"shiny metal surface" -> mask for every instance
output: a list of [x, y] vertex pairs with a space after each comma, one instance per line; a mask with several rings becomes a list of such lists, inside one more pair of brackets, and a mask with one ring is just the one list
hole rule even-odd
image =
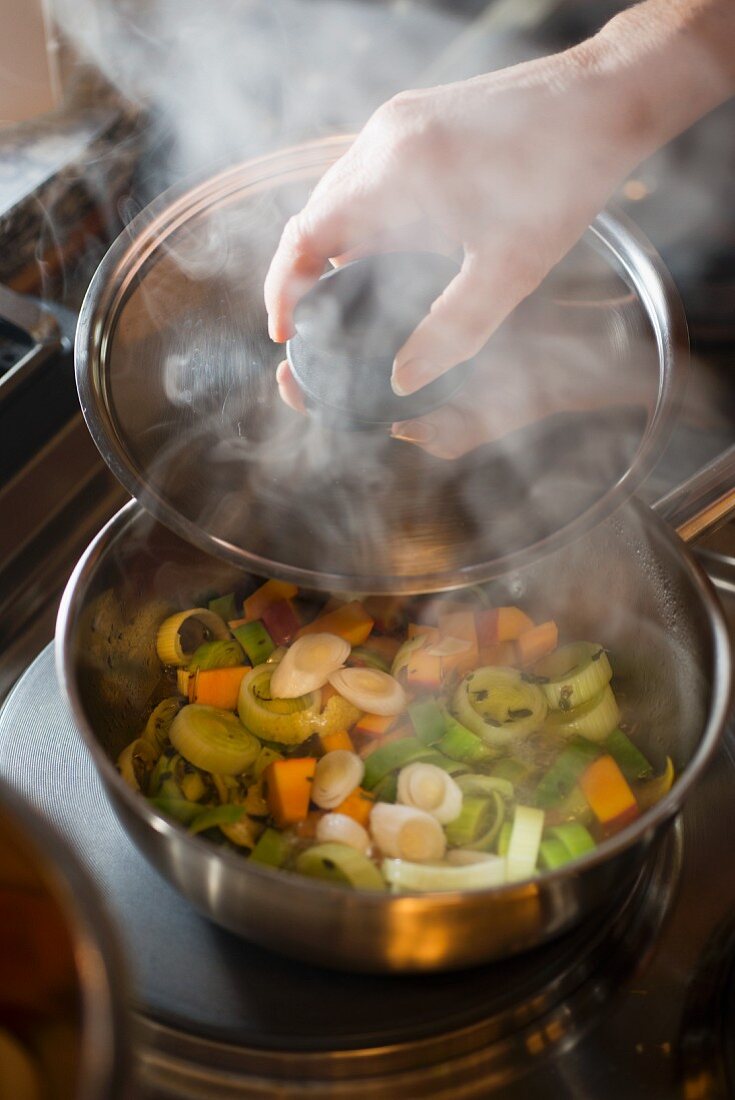
[[657, 503], [657, 512], [675, 528], [684, 542], [692, 543], [707, 534], [715, 532], [729, 517], [735, 508], [735, 446], [710, 462], [680, 486], [670, 492]]
[[355, 970], [430, 970], [469, 965], [526, 950], [556, 935], [630, 889], [659, 829], [672, 819], [714, 751], [728, 711], [731, 681], [730, 648], [722, 613], [703, 573], [673, 533], [645, 508], [632, 501], [586, 537], [498, 582], [497, 601], [516, 600], [562, 622], [571, 635], [598, 637], [613, 653], [619, 692], [634, 700], [644, 750], [661, 767], [666, 753], [673, 755], [680, 777], [669, 794], [639, 820], [575, 865], [573, 872], [550, 873], [530, 882], [482, 892], [432, 896], [364, 896], [252, 865], [187, 833], [158, 815], [122, 781], [112, 762], [141, 724], [161, 674], [154, 647], [155, 625], [170, 606], [186, 606], [203, 590], [225, 590], [234, 578], [232, 567], [197, 550], [130, 504], [99, 535], [77, 567], [62, 601], [57, 636], [58, 675], [77, 722], [97, 764], [114, 807], [129, 834], [160, 872], [215, 922], [258, 943], [308, 961]]
[[[651, 469], [665, 442], [681, 396], [687, 361], [687, 329], [676, 290], [651, 246], [623, 215], [603, 213], [569, 256], [505, 324], [488, 346], [483, 371], [511, 405], [511, 420], [535, 400], [533, 390], [505, 397], [506, 382], [540, 366], [566, 397], [539, 426], [518, 429], [499, 443], [488, 442], [458, 462], [445, 462], [378, 430], [356, 433], [328, 429], [287, 409], [278, 400], [273, 369], [283, 353], [266, 337], [262, 279], [282, 225], [328, 165], [346, 148], [347, 139], [335, 137], [251, 161], [184, 192], [168, 193], [141, 214], [110, 250], [92, 282], [80, 316], [76, 351], [78, 386], [85, 416], [99, 449], [120, 481], [150, 512], [188, 541], [242, 566], [324, 590], [429, 591], [485, 579], [555, 549], [608, 515]], [[574, 412], [580, 389], [596, 393], [595, 414]], [[482, 407], [493, 408], [491, 386]]]
[[[83, 1100], [126, 1100], [132, 1097], [131, 1021], [127, 1003], [128, 987], [116, 937], [100, 898], [76, 857], [51, 826], [5, 783], [0, 781], [0, 843], [4, 852], [0, 861], [0, 885], [7, 893], [13, 880], [7, 857], [15, 851], [25, 866], [24, 883], [48, 906], [44, 915], [36, 908], [39, 936], [48, 935], [60, 956], [68, 949], [56, 924], [57, 920], [68, 944], [71, 972], [68, 980], [75, 984], [60, 1001], [58, 984], [63, 962], [57, 960], [53, 977], [42, 972], [30, 974], [26, 989], [17, 989], [25, 1017], [47, 1019], [48, 1025], [66, 1029], [66, 1036], [58, 1035], [59, 1049], [42, 1047], [37, 1060], [43, 1074], [45, 1096]], [[35, 1003], [30, 992], [37, 986], [42, 990], [47, 981], [57, 1000], [42, 1006]], [[39, 950], [34, 961], [38, 967], [53, 965], [47, 950]], [[6, 1026], [13, 1017], [12, 1004], [0, 1003]], [[14, 935], [0, 924], [0, 935]], [[57, 1020], [52, 1013], [63, 1011]]]

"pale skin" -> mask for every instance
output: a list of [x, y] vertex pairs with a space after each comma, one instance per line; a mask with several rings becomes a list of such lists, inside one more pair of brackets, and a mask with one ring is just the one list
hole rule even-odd
[[[504, 319], [534, 289], [577, 240], [623, 180], [646, 157], [735, 93], [735, 0], [646, 0], [618, 15], [595, 36], [570, 50], [464, 82], [400, 94], [377, 110], [346, 153], [321, 179], [303, 209], [286, 225], [265, 282], [265, 298], [271, 337], [280, 344], [292, 335], [294, 307], [330, 263], [338, 265], [366, 253], [420, 245], [456, 254], [463, 267], [395, 356], [392, 384], [397, 395], [408, 395], [480, 351]], [[455, 457], [528, 421], [559, 410], [553, 393], [545, 393], [540, 366], [526, 363], [535, 397], [519, 406], [513, 400], [515, 381], [499, 396], [496, 375], [492, 402], [482, 401], [488, 383], [481, 370], [459, 399], [421, 419], [394, 423], [392, 433], [444, 458]], [[282, 400], [303, 412], [303, 400], [286, 362], [276, 372]], [[576, 391], [579, 406], [592, 407], [599, 398]]]

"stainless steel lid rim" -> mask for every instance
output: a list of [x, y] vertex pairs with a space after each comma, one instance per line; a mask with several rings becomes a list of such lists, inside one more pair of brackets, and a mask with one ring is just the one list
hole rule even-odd
[[[91, 729], [80, 695], [74, 666], [75, 652], [72, 642], [76, 621], [76, 592], [87, 587], [102, 556], [136, 519], [141, 507], [131, 500], [105, 525], [77, 564], [62, 597], [57, 622], [55, 653], [57, 675], [71, 706], [77, 726], [107, 784], [133, 815], [140, 818], [158, 833], [175, 837], [206, 857], [216, 857], [232, 867], [274, 884], [282, 883], [283, 872], [249, 864], [240, 856], [226, 850], [214, 850], [209, 842], [189, 833], [155, 813], [123, 780]], [[713, 756], [732, 706], [733, 684], [728, 627], [715, 588], [689, 549], [662, 520], [653, 516], [659, 535], [670, 544], [676, 544], [680, 556], [708, 614], [713, 656], [713, 690], [706, 726], [686, 770], [663, 799], [600, 847], [575, 861], [579, 873], [605, 863], [611, 857], [639, 845], [649, 847], [659, 826], [677, 815], [685, 797]], [[511, 897], [540, 879], [535, 879], [474, 892], [433, 894], [425, 897], [384, 895], [362, 892], [354, 898], [360, 908], [381, 911], [387, 908], [398, 910], [402, 905], [446, 908], [471, 898], [478, 906], [485, 897]], [[317, 896], [345, 894], [339, 887], [293, 874], [293, 888]], [[569, 873], [563, 869], [541, 875], [545, 884], [564, 883]], [[636, 502], [635, 506], [645, 513], [650, 511]]]

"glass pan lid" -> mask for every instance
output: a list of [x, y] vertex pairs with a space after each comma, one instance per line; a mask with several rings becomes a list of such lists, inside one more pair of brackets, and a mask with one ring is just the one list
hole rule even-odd
[[342, 431], [291, 411], [279, 400], [274, 371], [284, 352], [267, 338], [262, 282], [284, 222], [302, 205], [322, 171], [349, 145], [347, 139], [329, 139], [248, 162], [178, 195], [169, 192], [141, 214], [108, 252], [87, 293], [77, 332], [77, 378], [84, 415], [101, 453], [126, 488], [157, 518], [191, 541], [250, 570], [322, 589], [397, 592], [440, 590], [487, 579], [557, 546], [600, 520], [641, 481], [662, 449], [681, 395], [686, 359], [686, 330], [677, 295], [652, 248], [624, 218], [603, 213], [576, 248], [491, 339], [455, 405], [441, 419], [461, 457], [449, 459], [389, 436], [386, 430]]

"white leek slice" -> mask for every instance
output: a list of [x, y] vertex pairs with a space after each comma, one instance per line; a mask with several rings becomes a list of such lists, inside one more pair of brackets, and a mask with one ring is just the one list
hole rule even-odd
[[341, 669], [333, 673], [329, 678], [329, 682], [337, 692], [362, 711], [383, 716], [396, 715], [406, 708], [407, 700], [404, 690], [395, 678], [389, 674], [377, 669], [371, 668], [354, 667]]
[[596, 643], [576, 642], [561, 647], [537, 663], [533, 672], [544, 679], [541, 688], [552, 708], [568, 711], [585, 703], [599, 693], [612, 680], [612, 669], [604, 647]]
[[173, 720], [169, 732], [170, 741], [176, 750], [190, 763], [202, 770], [223, 775], [240, 775], [255, 761], [262, 748], [258, 739], [244, 727], [237, 717], [228, 711], [204, 704], [191, 704], [182, 708]]
[[441, 824], [446, 824], [457, 819], [462, 809], [463, 793], [455, 781], [447, 772], [433, 764], [417, 761], [402, 768], [398, 775], [397, 802], [425, 811], [430, 814]]
[[490, 856], [480, 861], [458, 866], [446, 863], [417, 863], [399, 859], [384, 859], [380, 867], [384, 877], [394, 890], [433, 891], [450, 891], [472, 889], [481, 889], [501, 885], [506, 881], [506, 860], [496, 856]]
[[341, 804], [360, 784], [364, 775], [365, 767], [364, 761], [356, 754], [347, 750], [338, 749], [325, 754], [317, 763], [311, 790], [311, 800], [322, 809], [333, 809]]
[[535, 872], [544, 823], [544, 810], [517, 804], [511, 831], [507, 855], [507, 881], [516, 881], [531, 877]]
[[378, 802], [372, 809], [370, 817], [370, 829], [375, 842], [385, 856], [417, 862], [440, 860], [446, 851], [446, 839], [443, 829], [434, 817], [424, 811], [403, 805]]
[[471, 643], [467, 640], [447, 636], [432, 644], [426, 650], [427, 654], [440, 657], [446, 657], [458, 655], [467, 652], [471, 649]]
[[[188, 664], [199, 645], [208, 640], [228, 640], [231, 636], [227, 624], [216, 614], [205, 608], [194, 608], [170, 616], [159, 627], [156, 638], [156, 647], [159, 658], [164, 665], [182, 666]], [[189, 647], [185, 649], [180, 632], [191, 619], [193, 636]], [[194, 628], [194, 623], [198, 624], [199, 629]]]
[[343, 666], [350, 654], [351, 648], [349, 643], [336, 635], [328, 633], [316, 633], [303, 636], [295, 641], [286, 652], [271, 677], [270, 688], [273, 697], [285, 699], [303, 696], [324, 686], [332, 674]]
[[611, 688], [608, 683], [600, 693], [580, 706], [568, 711], [554, 711], [549, 714], [545, 725], [548, 730], [564, 737], [579, 735], [591, 741], [599, 742], [607, 738], [620, 723], [620, 712]]
[[346, 845], [339, 843], [321, 843], [306, 849], [296, 859], [296, 871], [305, 875], [322, 879], [340, 885], [373, 890], [385, 890], [385, 883], [377, 867], [367, 856]]
[[364, 854], [368, 853], [370, 846], [370, 839], [368, 833], [357, 821], [345, 814], [335, 813], [328, 813], [319, 819], [316, 829], [316, 839], [323, 843], [331, 842], [344, 844]]
[[[494, 854], [465, 848], [456, 848], [448, 851], [446, 857], [447, 862], [453, 865], [464, 866], [490, 861], [494, 863], [503, 858]], [[503, 877], [505, 877], [505, 868], [503, 868]]]

